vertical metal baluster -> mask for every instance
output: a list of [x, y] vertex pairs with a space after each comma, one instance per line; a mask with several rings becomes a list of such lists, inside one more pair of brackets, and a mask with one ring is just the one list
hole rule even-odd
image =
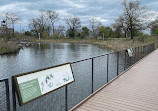
[[109, 68], [108, 70], [109, 64], [109, 53], [107, 56], [107, 84], [109, 82], [108, 79], [109, 78], [108, 75], [109, 77], [108, 72]]
[[65, 111], [68, 111], [68, 91], [67, 93], [68, 89], [68, 86], [66, 84], [65, 89]]
[[93, 93], [93, 87], [94, 75], [94, 59], [92, 57], [92, 89], [91, 93]]
[[139, 46], [138, 48], [138, 62], [140, 57], [139, 50]]
[[119, 52], [117, 52], [117, 77], [119, 74]]
[[130, 67], [132, 64], [132, 57], [130, 57]]
[[126, 51], [125, 49], [124, 54], [125, 58], [124, 67], [124, 72], [126, 69]]
[[143, 56], [142, 54], [143, 57], [141, 58], [145, 57], [145, 55], [144, 46], [141, 48], [143, 48], [142, 52]]
[[7, 78], [5, 81], [6, 92], [6, 96], [7, 106], [7, 111], [10, 111], [10, 100], [9, 87], [9, 80]]
[[143, 57], [143, 46], [141, 46], [141, 60]]
[[12, 95], [13, 107], [13, 111], [16, 111], [16, 98], [15, 89], [14, 78], [12, 76]]
[[136, 63], [137, 62], [136, 57], [137, 59], [136, 54], [136, 47], [135, 49], [134, 56], [135, 60], [134, 58], [134, 63]]

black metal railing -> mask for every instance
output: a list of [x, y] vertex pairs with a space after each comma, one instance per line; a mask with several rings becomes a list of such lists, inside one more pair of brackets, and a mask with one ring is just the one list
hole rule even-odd
[[10, 111], [10, 100], [9, 87], [9, 80], [7, 79], [2, 79], [4, 80], [0, 80], [0, 111]]
[[[8, 80], [10, 79], [0, 80], [0, 82], [5, 82], [6, 102], [7, 106], [5, 110], [10, 111], [10, 107], [12, 106], [11, 110], [16, 111], [41, 111], [45, 110], [62, 111], [67, 111], [79, 103], [84, 99], [104, 85], [121, 74], [123, 72], [136, 63], [141, 59], [150, 53], [155, 49], [155, 44], [149, 44], [149, 45], [133, 48], [134, 52], [134, 56], [129, 58], [127, 50], [117, 51], [119, 52], [113, 52], [106, 54], [74, 62], [71, 63], [73, 71], [75, 78], [75, 82], [71, 84], [49, 94], [30, 103], [23, 106], [19, 106], [17, 99], [17, 95], [16, 95], [14, 87], [12, 87], [12, 91], [10, 92], [12, 96], [12, 98], [10, 98], [9, 93], [9, 85]], [[13, 100], [11, 101], [12, 105], [10, 105], [10, 101], [9, 99]], [[11, 85], [13, 86], [12, 82]]]

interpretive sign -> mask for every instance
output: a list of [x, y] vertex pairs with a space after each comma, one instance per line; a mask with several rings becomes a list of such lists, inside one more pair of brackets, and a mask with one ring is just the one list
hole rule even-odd
[[132, 47], [131, 49], [127, 49], [129, 57], [132, 57], [134, 54]]
[[72, 71], [71, 64], [69, 63], [65, 64], [63, 64], [59, 66], [51, 67], [49, 68], [36, 71], [23, 74], [19, 75], [13, 76], [15, 81], [15, 84], [17, 92], [20, 105], [23, 105], [35, 99], [44, 95], [57, 89], [73, 82], [74, 80], [73, 72]]

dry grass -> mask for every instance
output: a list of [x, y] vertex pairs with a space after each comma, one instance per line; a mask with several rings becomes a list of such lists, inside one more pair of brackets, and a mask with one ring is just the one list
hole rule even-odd
[[41, 38], [41, 40], [38, 40], [38, 38], [26, 36], [22, 36], [18, 38], [17, 37], [15, 41], [21, 41], [38, 42], [52, 42], [69, 43], [74, 43], [89, 44], [93, 44], [98, 46], [102, 48], [104, 48], [115, 51], [123, 50], [134, 47], [142, 46], [148, 44], [156, 42], [156, 44], [157, 44], [156, 46], [158, 47], [158, 42], [155, 41], [157, 41], [158, 40], [157, 37], [145, 36], [138, 37], [134, 39], [134, 41], [129, 38], [111, 38], [107, 39], [104, 41], [100, 39], [97, 40], [95, 39], [86, 38], [88, 39], [82, 39], [74, 38], [76, 39], [62, 38], [52, 38], [54, 37]]
[[136, 38], [133, 40], [132, 40], [128, 38], [122, 38], [116, 39], [118, 38], [106, 39], [105, 41], [101, 40], [91, 39], [82, 39], [84, 40], [78, 39], [43, 39], [39, 41], [38, 39], [36, 42], [61, 42], [74, 43], [89, 44], [93, 44], [99, 46], [99, 47], [109, 49], [115, 51], [124, 50], [129, 48], [141, 46], [149, 44], [155, 42], [155, 40], [156, 38], [149, 37], [151, 38], [146, 37], [145, 39], [143, 38]]
[[17, 42], [6, 42], [2, 39], [0, 39], [0, 53], [1, 55], [4, 54], [16, 53], [18, 50], [19, 52], [20, 46], [15, 43]]
[[130, 40], [124, 39], [117, 39], [113, 40], [108, 40], [101, 42], [96, 42], [96, 45], [98, 45], [103, 48], [107, 48], [112, 50], [115, 51], [126, 50], [124, 49], [132, 48], [144, 45], [149, 44], [150, 43], [145, 43], [137, 41]]

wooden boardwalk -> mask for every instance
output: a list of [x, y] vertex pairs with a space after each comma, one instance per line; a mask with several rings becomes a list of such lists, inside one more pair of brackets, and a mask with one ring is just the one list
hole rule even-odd
[[158, 50], [156, 50], [150, 54], [130, 69], [115, 80], [100, 90], [85, 101], [83, 102], [72, 110], [73, 111], [158, 111]]

